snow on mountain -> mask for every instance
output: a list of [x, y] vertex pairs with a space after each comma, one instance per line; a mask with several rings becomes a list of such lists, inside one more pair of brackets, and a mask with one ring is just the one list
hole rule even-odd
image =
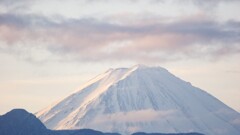
[[125, 68], [111, 69], [89, 81], [75, 92], [61, 101], [47, 108], [42, 110], [35, 115], [49, 128], [54, 129], [70, 129], [89, 128], [106, 132], [118, 132], [124, 134], [128, 134], [139, 131], [146, 132], [178, 133], [183, 132], [196, 132], [203, 133], [207, 135], [240, 135], [240, 114], [227, 106], [217, 99], [200, 89], [193, 86], [188, 82], [183, 81], [170, 73], [165, 69], [160, 67], [149, 67], [141, 65], [137, 65], [130, 68]]

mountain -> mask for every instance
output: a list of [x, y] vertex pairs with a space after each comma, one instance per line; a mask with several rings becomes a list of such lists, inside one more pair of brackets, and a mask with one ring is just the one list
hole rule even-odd
[[38, 118], [34, 117], [36, 116], [32, 114], [23, 109], [13, 109], [13, 110], [0, 117], [0, 135], [121, 135], [117, 133], [102, 133], [102, 132], [89, 129], [71, 130], [50, 130], [45, 127]]
[[146, 132], [151, 133], [155, 132], [168, 133], [173, 133], [196, 132], [211, 135], [240, 135], [240, 114], [227, 106], [219, 100], [202, 90], [193, 86], [188, 82], [183, 81], [169, 72], [165, 69], [160, 67], [149, 67], [142, 65], [137, 65], [130, 68], [126, 68], [110, 69], [89, 81], [76, 91], [59, 102], [44, 109], [35, 114], [48, 128], [55, 129], [70, 129], [89, 128], [106, 132], [117, 132], [123, 134], [130, 134], [136, 132]]
[[0, 116], [0, 135], [48, 135], [49, 133], [45, 126], [42, 124], [40, 120], [36, 118], [37, 117], [30, 113], [22, 109], [15, 109], [11, 111], [2, 116]]
[[[50, 130], [45, 127], [41, 122], [40, 120], [36, 118], [33, 114], [27, 112], [26, 110], [22, 109], [15, 109], [2, 116], [0, 116], [0, 135], [121, 135], [117, 133], [104, 133], [90, 129], [69, 130]], [[201, 135], [203, 134], [193, 133], [188, 133], [184, 134], [167, 134], [169, 135]], [[134, 135], [147, 135], [149, 134], [143, 133], [134, 133]], [[154, 135], [166, 135], [166, 134], [154, 133]]]

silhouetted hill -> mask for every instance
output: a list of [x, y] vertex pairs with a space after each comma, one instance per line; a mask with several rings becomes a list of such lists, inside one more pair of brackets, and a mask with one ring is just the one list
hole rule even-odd
[[0, 116], [0, 135], [121, 135], [117, 133], [104, 133], [90, 129], [70, 130], [50, 130], [45, 127], [41, 121], [32, 114], [23, 109], [13, 109], [13, 110], [9, 112], [4, 115]]
[[164, 133], [166, 134], [162, 133], [151, 133], [137, 132], [139, 133], [134, 133], [131, 135], [202, 135], [204, 134], [196, 133]]
[[[50, 130], [45, 127], [39, 119], [35, 117], [36, 116], [32, 114], [23, 109], [15, 109], [1, 116], [0, 117], [0, 135], [121, 135], [117, 133], [105, 133], [98, 131], [97, 131], [90, 129], [70, 130]], [[132, 134], [133, 135], [201, 135], [203, 134], [193, 133], [189, 133], [181, 134], [183, 133], [177, 134], [167, 134], [153, 133], [149, 134], [145, 133], [139, 133], [141, 132]]]
[[99, 131], [97, 131], [90, 129], [81, 129], [77, 130], [51, 130], [51, 135], [121, 135], [117, 133], [103, 133]]
[[49, 133], [48, 129], [44, 126], [40, 120], [35, 117], [36, 116], [22, 109], [15, 109], [11, 111], [0, 117], [0, 135], [49, 135]]

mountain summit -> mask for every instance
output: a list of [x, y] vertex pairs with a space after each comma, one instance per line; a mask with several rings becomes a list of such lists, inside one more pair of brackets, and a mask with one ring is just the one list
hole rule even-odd
[[149, 67], [142, 65], [137, 65], [130, 68], [126, 68], [110, 69], [89, 81], [75, 92], [61, 101], [41, 111], [36, 114], [47, 127], [53, 129], [70, 129], [89, 128], [106, 132], [118, 132], [124, 134], [129, 134], [135, 132], [163, 132], [168, 133], [172, 132], [176, 133], [185, 132], [197, 132], [212, 135], [216, 134], [221, 135], [240, 135], [240, 114], [227, 106], [217, 99], [200, 89], [193, 86], [189, 83], [182, 80], [170, 73], [166, 69], [159, 67]]

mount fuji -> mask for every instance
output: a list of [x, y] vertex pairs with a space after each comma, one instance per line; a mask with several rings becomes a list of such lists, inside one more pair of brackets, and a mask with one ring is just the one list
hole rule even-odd
[[117, 132], [124, 135], [136, 132], [147, 132], [151, 133], [155, 132], [168, 133], [198, 132], [208, 135], [240, 135], [240, 114], [206, 92], [198, 88], [193, 86], [188, 82], [183, 81], [169, 72], [165, 69], [160, 67], [149, 67], [141, 65], [137, 65], [130, 68], [126, 68], [110, 69], [89, 81], [81, 87], [75, 92], [65, 98], [61, 101], [42, 110], [36, 113], [36, 115], [49, 129], [72, 129], [89, 128], [105, 132]]

